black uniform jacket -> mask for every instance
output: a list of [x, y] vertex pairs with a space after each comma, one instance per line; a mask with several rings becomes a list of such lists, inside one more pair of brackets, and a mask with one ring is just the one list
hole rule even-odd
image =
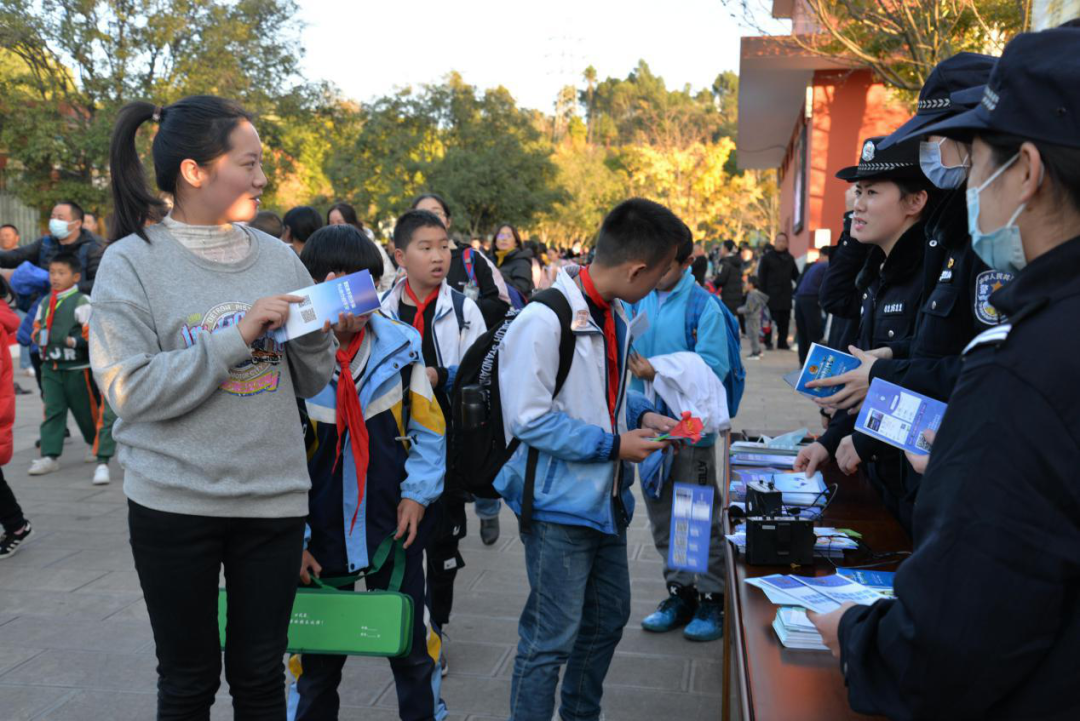
[[898, 343], [890, 343], [895, 359], [876, 362], [871, 370], [871, 378], [879, 377], [901, 386], [946, 402], [959, 376], [961, 365], [960, 352], [976, 335], [999, 324], [1003, 317], [990, 302], [989, 296], [1012, 280], [1012, 273], [991, 270], [972, 250], [968, 233], [965, 194], [962, 188], [952, 192], [939, 206], [927, 226], [924, 269], [924, 294], [913, 337]]
[[899, 569], [895, 585], [896, 599], [848, 610], [840, 623], [841, 662], [853, 710], [886, 715], [891, 719], [972, 719], [1062, 721], [1080, 719], [1080, 661], [1080, 409], [1077, 380], [1080, 376], [1080, 246], [1079, 237], [1033, 260], [1012, 283], [992, 296], [993, 305], [1010, 318], [1010, 323], [982, 334], [964, 356], [964, 366], [933, 449], [915, 513], [915, 552]]

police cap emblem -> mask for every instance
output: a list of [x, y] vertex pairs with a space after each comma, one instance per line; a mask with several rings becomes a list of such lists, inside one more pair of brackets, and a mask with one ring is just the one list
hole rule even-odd
[[876, 149], [872, 140], [867, 140], [863, 147], [861, 159], [865, 162], [870, 162], [874, 160]]

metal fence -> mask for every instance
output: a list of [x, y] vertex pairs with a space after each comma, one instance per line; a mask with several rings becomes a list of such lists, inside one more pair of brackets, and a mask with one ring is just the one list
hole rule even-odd
[[31, 243], [44, 234], [45, 230], [41, 224], [39, 211], [29, 207], [8, 191], [0, 191], [0, 224], [11, 224], [16, 226], [20, 233], [21, 244], [27, 244]]

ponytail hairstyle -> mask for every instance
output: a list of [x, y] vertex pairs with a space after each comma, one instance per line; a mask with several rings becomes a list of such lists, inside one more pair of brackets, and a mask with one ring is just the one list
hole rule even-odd
[[164, 107], [141, 101], [129, 103], [121, 109], [114, 127], [110, 150], [110, 166], [115, 222], [110, 224], [110, 240], [114, 241], [134, 233], [149, 243], [144, 227], [148, 221], [160, 220], [166, 213], [166, 204], [149, 189], [143, 165], [136, 149], [136, 135], [140, 126], [149, 119], [160, 123], [151, 147], [157, 188], [173, 196], [175, 202], [181, 163], [189, 158], [200, 165], [208, 164], [231, 150], [229, 136], [242, 120], [252, 121], [252, 116], [235, 101], [207, 95], [188, 97]]

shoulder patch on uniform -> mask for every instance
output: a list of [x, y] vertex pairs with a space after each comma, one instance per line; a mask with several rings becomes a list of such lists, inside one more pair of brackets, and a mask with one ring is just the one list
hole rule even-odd
[[992, 270], [986, 270], [976, 277], [974, 311], [977, 320], [986, 325], [996, 325], [1007, 320], [990, 303], [990, 295], [1013, 280], [1013, 275], [1007, 272]]
[[961, 355], [966, 355], [975, 348], [986, 345], [999, 345], [1006, 340], [1012, 327], [1011, 324], [1003, 324], [985, 331], [976, 336], [964, 349]]

